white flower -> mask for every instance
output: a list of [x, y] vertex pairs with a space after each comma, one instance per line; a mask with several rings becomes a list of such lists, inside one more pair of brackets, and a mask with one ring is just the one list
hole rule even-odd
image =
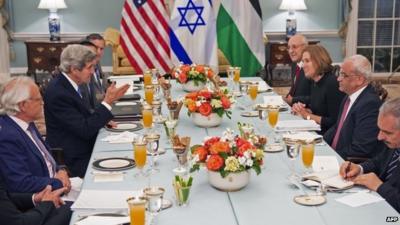
[[243, 157], [239, 157], [238, 159], [240, 164], [244, 166], [246, 165], [246, 159], [243, 155]]
[[247, 159], [246, 162], [246, 166], [251, 167], [252, 167], [253, 163], [253, 160], [251, 159]]
[[221, 108], [222, 106], [222, 102], [221, 101], [216, 99], [212, 99], [210, 103], [213, 108]]
[[198, 107], [201, 105], [201, 101], [196, 101], [195, 103], [197, 108]]
[[250, 159], [251, 157], [251, 152], [249, 151], [245, 151], [247, 152], [243, 152], [245, 153], [243, 154], [246, 159]]

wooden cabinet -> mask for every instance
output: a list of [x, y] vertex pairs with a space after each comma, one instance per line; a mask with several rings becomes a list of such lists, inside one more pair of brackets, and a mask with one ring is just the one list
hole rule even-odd
[[76, 41], [51, 41], [43, 39], [38, 39], [34, 40], [29, 40], [25, 41], [26, 46], [27, 50], [27, 62], [28, 66], [27, 75], [35, 77], [35, 82], [39, 83], [36, 72], [41, 71], [50, 73], [55, 70], [55, 69], [60, 63], [60, 56], [62, 51], [68, 44], [77, 43]]
[[[267, 81], [270, 85], [275, 86], [291, 86], [291, 72], [292, 68], [291, 65], [292, 63], [288, 53], [288, 46], [287, 48], [288, 42], [286, 41], [270, 41], [267, 47], [267, 51], [269, 51], [269, 54], [267, 54], [267, 60], [268, 62], [266, 66], [266, 70], [268, 74]], [[316, 44], [320, 42], [317, 40], [310, 40], [308, 44]]]

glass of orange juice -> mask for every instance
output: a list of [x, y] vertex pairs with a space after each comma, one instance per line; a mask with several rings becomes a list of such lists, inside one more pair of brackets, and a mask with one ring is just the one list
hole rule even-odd
[[314, 150], [315, 146], [314, 142], [306, 143], [305, 141], [303, 144], [302, 142], [301, 148], [302, 160], [303, 164], [306, 169], [306, 171], [309, 171], [312, 165], [314, 157]]
[[278, 121], [279, 115], [279, 107], [274, 107], [270, 106], [269, 108], [268, 106], [268, 121], [271, 127], [274, 128], [275, 128], [276, 125]]
[[257, 99], [258, 91], [258, 84], [256, 83], [250, 83], [248, 87], [248, 93], [250, 98], [254, 103], [256, 99]]
[[234, 67], [233, 80], [235, 84], [236, 88], [237, 87], [240, 79], [240, 73], [241, 67]]
[[154, 98], [154, 86], [152, 85], [146, 85], [145, 88], [145, 98], [146, 102], [150, 105], [152, 105]]
[[134, 151], [134, 155], [136, 166], [139, 170], [139, 172], [135, 174], [135, 177], [142, 176], [146, 176], [146, 175], [143, 171], [143, 169], [146, 163], [147, 157], [147, 150], [146, 145], [147, 147], [147, 142], [144, 140], [137, 140], [133, 143]]
[[133, 225], [145, 225], [145, 212], [147, 200], [147, 198], [143, 197], [132, 197], [128, 199], [127, 198], [128, 207], [129, 205], [130, 219], [130, 224]]
[[146, 70], [143, 75], [143, 81], [145, 86], [153, 84], [152, 83], [152, 71], [150, 70]]
[[143, 126], [147, 131], [147, 132], [151, 130], [153, 122], [153, 111], [151, 106], [149, 105], [144, 105], [143, 107], [142, 114]]

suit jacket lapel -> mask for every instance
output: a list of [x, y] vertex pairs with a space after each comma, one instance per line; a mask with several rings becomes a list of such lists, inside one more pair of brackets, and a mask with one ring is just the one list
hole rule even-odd
[[[45, 168], [46, 173], [48, 174], [48, 171], [46, 163], [40, 151], [28, 135], [23, 131], [21, 127], [17, 124], [8, 116], [6, 116], [6, 121], [18, 131], [23, 138], [24, 141], [27, 146], [29, 146], [29, 150], [39, 159], [42, 165], [42, 168]], [[46, 147], [48, 147], [47, 144]]]

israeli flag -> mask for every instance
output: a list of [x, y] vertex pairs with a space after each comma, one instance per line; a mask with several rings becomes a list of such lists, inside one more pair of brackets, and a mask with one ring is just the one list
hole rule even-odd
[[216, 19], [213, 8], [212, 0], [176, 0], [172, 11], [170, 24], [171, 28], [170, 39], [172, 51], [172, 59], [174, 64], [177, 65], [181, 62], [188, 64], [204, 64], [208, 65], [218, 74], [217, 42], [216, 29]]

